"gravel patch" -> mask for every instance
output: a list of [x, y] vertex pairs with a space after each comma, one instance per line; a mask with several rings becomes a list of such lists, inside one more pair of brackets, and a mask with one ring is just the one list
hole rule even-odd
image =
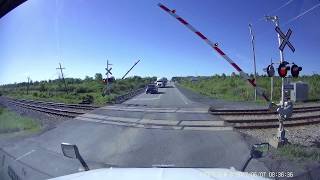
[[[314, 125], [309, 125], [294, 127], [286, 127], [286, 137], [290, 143], [295, 144], [297, 144], [305, 146], [310, 146], [320, 148], [320, 124], [312, 124]], [[258, 139], [261, 142], [269, 142], [269, 139], [277, 135], [277, 128], [269, 128], [267, 129], [238, 129], [238, 131], [245, 134], [253, 137]]]

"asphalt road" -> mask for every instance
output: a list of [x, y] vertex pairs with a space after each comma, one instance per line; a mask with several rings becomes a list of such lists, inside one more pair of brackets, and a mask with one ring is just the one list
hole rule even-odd
[[[151, 167], [155, 166], [194, 167], [221, 167], [226, 168], [235, 167], [237, 170], [241, 168], [249, 154], [249, 146], [240, 134], [232, 130], [226, 130], [212, 131], [148, 129], [82, 121], [75, 119], [60, 123], [56, 128], [46, 132], [19, 142], [13, 142], [5, 147], [1, 147], [0, 154], [0, 176], [4, 179], [8, 178], [8, 169], [22, 179], [41, 179], [63, 175], [78, 172], [81, 164], [75, 160], [63, 157], [60, 147], [61, 142], [65, 142], [76, 144], [79, 148], [80, 152], [91, 168], [110, 167]], [[170, 121], [179, 120], [205, 120], [218, 121], [219, 119], [203, 112], [208, 105], [203, 104], [192, 101], [182, 94], [178, 89], [174, 87], [168, 88], [160, 88], [160, 94], [149, 95], [142, 94], [120, 105], [112, 107], [106, 107], [90, 112], [90, 114], [101, 116], [122, 117], [134, 118], [134, 117], [154, 119]], [[263, 164], [255, 160], [249, 165], [248, 171], [267, 171]], [[128, 111], [124, 111], [127, 107]]]
[[123, 104], [130, 105], [146, 106], [151, 107], [206, 107], [206, 106], [200, 103], [193, 102], [191, 101], [186, 97], [175, 87], [174, 83], [168, 83], [167, 87], [163, 88], [158, 88], [159, 93], [157, 94], [147, 94], [143, 93], [123, 103]]

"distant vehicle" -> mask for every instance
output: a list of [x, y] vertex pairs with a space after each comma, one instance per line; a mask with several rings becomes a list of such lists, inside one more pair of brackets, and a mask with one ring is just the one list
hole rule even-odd
[[158, 81], [156, 83], [158, 87], [166, 87], [168, 79], [167, 81], [167, 78], [163, 77], [156, 80]]
[[151, 94], [158, 93], [158, 88], [156, 84], [148, 84], [146, 90], [146, 94], [151, 93]]

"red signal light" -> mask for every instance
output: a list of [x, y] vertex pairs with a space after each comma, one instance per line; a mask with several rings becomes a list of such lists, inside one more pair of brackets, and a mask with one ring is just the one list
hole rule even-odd
[[272, 65], [268, 65], [267, 69], [267, 73], [269, 77], [273, 77], [275, 72], [273, 65], [271, 64]]
[[287, 66], [286, 67], [286, 63], [281, 63], [278, 68], [278, 72], [279, 76], [283, 78], [286, 77], [287, 73], [287, 71], [291, 68]]
[[295, 64], [293, 65], [292, 65], [291, 69], [291, 73], [292, 77], [298, 77], [299, 75], [299, 73], [302, 69], [302, 67], [300, 67]]

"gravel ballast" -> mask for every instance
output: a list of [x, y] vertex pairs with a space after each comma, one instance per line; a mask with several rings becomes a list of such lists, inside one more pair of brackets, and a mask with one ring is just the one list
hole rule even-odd
[[[286, 137], [290, 143], [295, 144], [297, 144], [305, 146], [311, 146], [320, 148], [320, 124], [312, 124], [314, 125], [309, 125], [293, 127], [285, 127], [286, 133]], [[238, 131], [240, 132], [256, 138], [260, 140], [262, 142], [269, 142], [269, 140], [273, 137], [277, 135], [278, 129], [276, 128], [269, 128], [267, 129], [239, 129]]]

